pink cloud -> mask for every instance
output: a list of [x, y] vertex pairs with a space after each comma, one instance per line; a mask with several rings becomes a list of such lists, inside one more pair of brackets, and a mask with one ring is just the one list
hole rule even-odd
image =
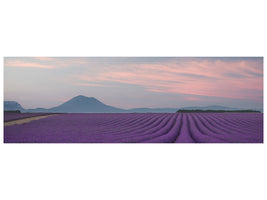
[[38, 68], [51, 69], [55, 67], [51, 65], [47, 65], [38, 63], [30, 62], [26, 62], [17, 60], [15, 61], [6, 61], [4, 62], [4, 66], [11, 67], [24, 67], [29, 68], [27, 67]]
[[56, 58], [48, 57], [33, 57], [36, 59], [42, 61], [55, 61]]
[[186, 97], [185, 100], [192, 101], [203, 101], [203, 99], [195, 97]]
[[72, 67], [76, 65], [87, 67], [88, 67], [88, 62], [85, 58], [81, 58], [77, 57], [77, 58], [68, 57], [64, 58], [60, 57], [27, 57], [28, 59], [27, 61], [23, 60], [19, 59], [21, 58], [17, 58], [10, 60], [8, 58], [6, 59], [5, 60], [5, 66], [14, 67], [23, 67], [42, 68], [50, 69], [55, 68], [59, 68]]
[[[87, 74], [76, 77], [80, 80], [92, 82], [100, 82], [107, 81], [131, 84], [143, 86], [145, 90], [154, 92], [175, 93], [220, 97], [243, 99], [257, 99], [254, 94], [243, 91], [254, 90], [263, 91], [263, 78], [255, 75], [252, 73], [256, 73], [261, 76], [263, 73], [262, 69], [258, 67], [258, 63], [251, 61], [238, 61], [224, 62], [220, 60], [212, 61], [203, 59], [201, 60], [195, 60], [182, 62], [178, 63], [172, 62], [157, 64], [135, 64], [120, 66], [108, 66], [103, 71], [93, 75]], [[229, 74], [235, 75], [231, 77]]]
[[74, 85], [85, 86], [90, 86], [103, 87], [112, 87], [114, 86], [100, 84], [92, 83], [74, 83]]

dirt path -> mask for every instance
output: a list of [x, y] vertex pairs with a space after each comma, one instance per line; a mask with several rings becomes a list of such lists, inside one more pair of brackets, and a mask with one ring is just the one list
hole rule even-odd
[[50, 116], [59, 115], [57, 114], [50, 114], [48, 115], [44, 115], [40, 116], [30, 117], [22, 119], [15, 120], [6, 122], [4, 122], [4, 126], [9, 126], [13, 125], [18, 124], [28, 123], [34, 120], [37, 120], [45, 118]]

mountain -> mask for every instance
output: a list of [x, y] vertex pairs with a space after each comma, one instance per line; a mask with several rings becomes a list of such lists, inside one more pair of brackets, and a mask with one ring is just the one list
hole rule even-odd
[[21, 112], [38, 113], [175, 113], [178, 109], [191, 110], [243, 110], [239, 108], [234, 108], [215, 105], [208, 106], [204, 107], [200, 107], [194, 106], [195, 107], [172, 108], [144, 108], [122, 109], [110, 106], [105, 104], [93, 97], [88, 97], [81, 95], [79, 95], [62, 104], [58, 106], [46, 109], [46, 108], [25, 109], [18, 103], [14, 101], [4, 101], [4, 111], [10, 110], [8, 111], [15, 110], [20, 110]]
[[60, 105], [49, 109], [40, 108], [32, 109], [28, 109], [27, 112], [42, 112], [51, 113], [49, 112], [56, 113], [117, 113], [126, 112], [122, 109], [120, 109], [115, 107], [109, 106], [101, 102], [95, 98], [93, 97], [88, 97], [81, 95], [79, 95]]
[[4, 101], [4, 111], [11, 111], [20, 110], [22, 112], [25, 110], [18, 102], [14, 101]]
[[106, 105], [95, 98], [93, 97], [88, 97], [80, 95], [79, 95], [64, 103], [63, 104], [56, 107], [49, 109], [54, 112], [59, 112], [78, 113], [89, 113], [87, 112], [94, 113], [113, 113], [122, 112], [125, 110]]

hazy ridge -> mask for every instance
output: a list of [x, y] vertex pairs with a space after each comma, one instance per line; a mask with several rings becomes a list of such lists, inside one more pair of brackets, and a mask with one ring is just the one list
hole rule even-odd
[[[192, 107], [168, 108], [143, 108], [123, 109], [111, 106], [105, 104], [93, 97], [88, 97], [81, 95], [79, 95], [60, 105], [48, 109], [44, 108], [24, 109], [18, 102], [14, 101], [4, 101], [4, 111], [19, 110], [22, 112], [41, 113], [175, 113], [178, 109], [193, 110], [241, 110], [241, 108], [235, 108], [222, 106], [214, 105], [203, 107], [194, 106]], [[258, 110], [262, 112], [262, 110], [256, 109], [252, 110]]]

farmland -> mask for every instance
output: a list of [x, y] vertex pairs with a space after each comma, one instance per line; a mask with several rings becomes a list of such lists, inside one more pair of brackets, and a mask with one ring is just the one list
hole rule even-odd
[[89, 113], [87, 114], [63, 114], [51, 116], [38, 120], [23, 124], [4, 127], [4, 142], [7, 143], [263, 143], [263, 113], [126, 113], [122, 114], [114, 113]]

